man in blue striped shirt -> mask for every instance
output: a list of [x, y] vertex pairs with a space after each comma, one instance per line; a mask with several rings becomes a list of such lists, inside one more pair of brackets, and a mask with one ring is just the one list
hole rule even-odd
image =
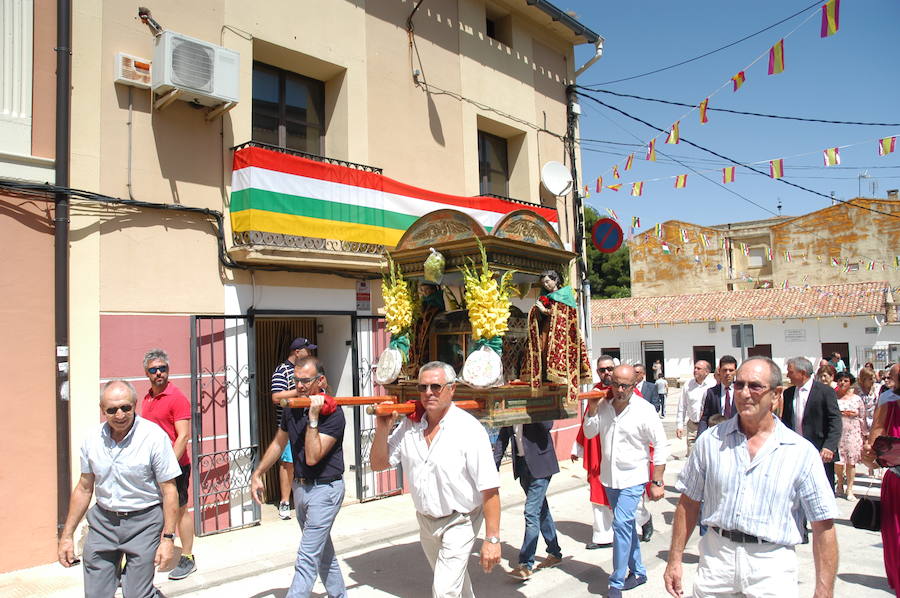
[[668, 592], [674, 597], [682, 597], [682, 561], [685, 545], [698, 520], [711, 528], [699, 543], [700, 562], [693, 593], [694, 598], [714, 596], [797, 597], [797, 566], [794, 546], [802, 541], [802, 519], [811, 521], [816, 575], [815, 598], [832, 598], [838, 557], [838, 551], [833, 519], [839, 513], [817, 452], [811, 444], [772, 415], [782, 392], [780, 368], [768, 357], [753, 357], [743, 362], [734, 381], [734, 406], [738, 416], [716, 426], [698, 438], [692, 453], [679, 477], [676, 488], [682, 492], [675, 514], [670, 552], [664, 579]]

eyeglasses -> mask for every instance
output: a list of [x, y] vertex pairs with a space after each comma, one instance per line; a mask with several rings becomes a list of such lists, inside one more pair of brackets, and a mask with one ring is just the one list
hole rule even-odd
[[155, 374], [158, 372], [166, 373], [168, 370], [168, 365], [164, 365], [160, 366], [156, 366], [147, 368], [147, 371], [151, 374]]
[[628, 390], [634, 388], [635, 385], [633, 384], [614, 383], [611, 385], [613, 389], [614, 388], [622, 390]]
[[612, 372], [615, 368], [614, 366], [604, 367], [599, 367], [598, 365], [597, 370], [599, 372]]
[[313, 377], [308, 378], [294, 377], [297, 384], [306, 386], [319, 379], [322, 375], [318, 375]]
[[735, 380], [733, 383], [733, 387], [735, 391], [739, 391], [743, 390], [746, 386], [752, 394], [759, 394], [771, 388], [767, 386], [758, 382], [753, 382], [747, 383], [743, 381], [739, 381]]
[[133, 408], [133, 406], [129, 404], [119, 406], [115, 407], [110, 407], [105, 409], [105, 413], [109, 415], [115, 415], [120, 409], [124, 413], [129, 413]]
[[417, 387], [418, 392], [424, 394], [430, 389], [433, 395], [438, 395], [449, 383], [441, 384], [434, 383], [430, 384], [418, 384]]

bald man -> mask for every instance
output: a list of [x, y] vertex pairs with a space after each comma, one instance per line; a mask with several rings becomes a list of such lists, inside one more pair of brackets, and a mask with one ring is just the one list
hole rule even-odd
[[[645, 488], [650, 481], [649, 498], [654, 501], [664, 497], [663, 478], [668, 452], [668, 445], [663, 426], [653, 406], [643, 399], [631, 400], [638, 377], [633, 366], [621, 365], [613, 370], [611, 384], [612, 398], [589, 400], [583, 426], [585, 438], [600, 436], [602, 453], [600, 478], [613, 512], [613, 571], [609, 579], [608, 597], [619, 598], [623, 590], [629, 590], [647, 582], [646, 569], [642, 562], [638, 533], [635, 527], [636, 514]], [[654, 473], [651, 481], [649, 471], [651, 446], [653, 450]]]

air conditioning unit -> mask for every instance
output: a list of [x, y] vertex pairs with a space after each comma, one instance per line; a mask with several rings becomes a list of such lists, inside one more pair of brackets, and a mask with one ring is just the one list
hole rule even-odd
[[146, 89], [151, 87], [151, 62], [148, 60], [120, 52], [116, 54], [115, 67], [115, 83]]
[[239, 53], [214, 44], [169, 31], [165, 31], [156, 38], [152, 72], [152, 91], [161, 95], [178, 89], [178, 99], [205, 106], [215, 106], [227, 103], [237, 103], [239, 98]]

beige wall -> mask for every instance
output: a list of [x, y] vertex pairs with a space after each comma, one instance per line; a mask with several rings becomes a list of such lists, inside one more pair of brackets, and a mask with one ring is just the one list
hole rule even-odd
[[0, 359], [5, 373], [3, 395], [7, 409], [0, 421], [0, 435], [4, 440], [4, 463], [0, 476], [0, 493], [4, 498], [4, 507], [0, 513], [0, 525], [7, 540], [0, 554], [0, 573], [54, 560], [56, 543], [56, 492], [55, 385], [53, 274], [53, 203], [0, 195], [0, 238], [4, 239], [5, 276], [0, 277], [0, 328], [6, 342], [0, 343]]

